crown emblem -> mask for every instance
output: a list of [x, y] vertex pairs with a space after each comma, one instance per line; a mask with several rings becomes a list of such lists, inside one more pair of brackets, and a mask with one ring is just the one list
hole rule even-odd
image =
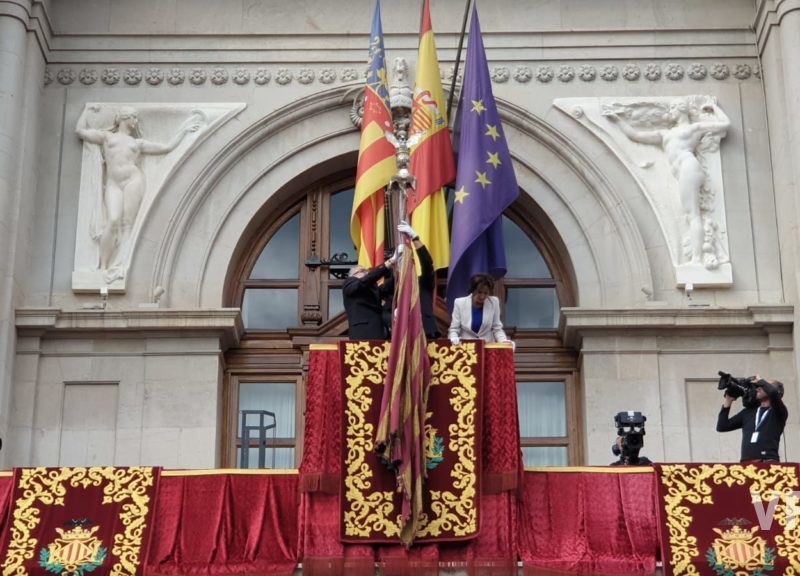
[[68, 531], [60, 528], [55, 529], [60, 536], [40, 552], [39, 564], [49, 572], [73, 576], [83, 576], [87, 572], [91, 572], [102, 564], [106, 557], [107, 548], [101, 546], [103, 542], [94, 535], [100, 526], [94, 526], [87, 530], [84, 526], [89, 524], [87, 520], [73, 521], [69, 523], [75, 526]]
[[734, 525], [731, 529], [721, 530], [717, 528], [712, 529], [720, 536], [711, 545], [706, 554], [706, 558], [709, 564], [719, 576], [731, 573], [736, 570], [738, 575], [742, 569], [751, 574], [761, 574], [764, 569], [770, 570], [774, 567], [775, 549], [767, 547], [765, 539], [757, 535], [759, 528], [755, 526], [745, 529], [738, 525]]

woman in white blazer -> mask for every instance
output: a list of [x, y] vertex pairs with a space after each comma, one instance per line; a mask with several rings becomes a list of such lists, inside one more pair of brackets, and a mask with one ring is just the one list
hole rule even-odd
[[509, 340], [504, 331], [500, 316], [500, 306], [498, 298], [492, 295], [494, 287], [494, 280], [491, 276], [484, 274], [476, 274], [470, 280], [470, 295], [455, 299], [448, 336], [453, 345], [459, 345], [461, 338], [472, 339], [482, 339], [488, 342], [505, 342]]

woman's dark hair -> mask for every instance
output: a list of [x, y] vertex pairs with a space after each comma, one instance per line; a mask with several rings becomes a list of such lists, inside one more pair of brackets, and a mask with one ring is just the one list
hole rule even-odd
[[473, 293], [482, 288], [486, 288], [489, 290], [490, 294], [493, 293], [495, 282], [493, 277], [489, 275], [485, 274], [476, 274], [471, 277], [470, 282], [470, 293]]

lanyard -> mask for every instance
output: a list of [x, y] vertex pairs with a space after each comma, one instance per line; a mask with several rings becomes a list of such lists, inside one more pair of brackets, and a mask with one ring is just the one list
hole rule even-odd
[[755, 430], [759, 430], [758, 429], [763, 422], [767, 415], [769, 411], [768, 407], [761, 415], [761, 407], [758, 407], [755, 422]]

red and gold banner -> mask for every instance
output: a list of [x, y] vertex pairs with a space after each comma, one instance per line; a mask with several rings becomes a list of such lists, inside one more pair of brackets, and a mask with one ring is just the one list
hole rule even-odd
[[798, 469], [797, 464], [676, 464], [656, 466], [661, 529], [663, 569], [665, 576], [739, 576], [794, 575], [800, 573], [800, 518], [797, 513]]
[[[423, 510], [414, 541], [419, 542], [467, 540], [478, 536], [479, 526], [480, 433], [483, 362], [483, 341], [468, 341], [455, 348], [448, 343], [430, 342], [428, 348], [432, 373], [424, 427], [427, 476]], [[373, 449], [389, 352], [389, 342], [351, 341], [341, 343], [342, 375], [344, 390], [343, 433], [343, 467], [341, 497], [342, 539], [349, 542], [399, 542], [402, 496], [396, 490], [395, 474], [381, 463]]]
[[2, 541], [3, 576], [23, 576], [29, 574], [62, 574], [66, 576], [84, 576], [91, 573], [118, 576], [143, 574], [152, 524], [150, 517], [160, 469], [145, 467], [101, 467], [95, 468], [16, 468], [9, 515], [9, 526]]

